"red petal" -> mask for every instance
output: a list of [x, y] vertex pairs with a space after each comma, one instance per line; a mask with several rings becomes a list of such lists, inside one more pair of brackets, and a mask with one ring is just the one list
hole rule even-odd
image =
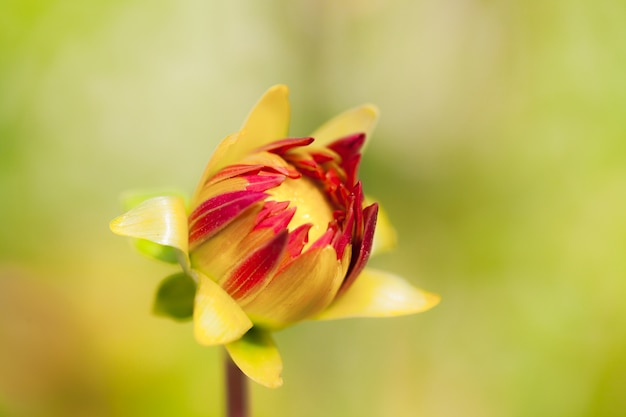
[[346, 160], [351, 158], [353, 156], [360, 153], [361, 148], [365, 142], [365, 133], [358, 133], [356, 134], [350, 135], [330, 143], [327, 147], [335, 152], [341, 156], [342, 160]]
[[299, 171], [303, 174], [315, 179], [324, 179], [324, 172], [321, 166], [313, 159], [304, 159], [290, 158], [290, 162], [296, 166]]
[[293, 179], [297, 179], [301, 177], [303, 175], [302, 174], [292, 167], [267, 166], [264, 168], [280, 174]]
[[280, 140], [275, 141], [268, 144], [258, 149], [257, 151], [263, 151], [270, 152], [275, 154], [282, 155], [291, 149], [297, 147], [306, 146], [310, 144], [314, 141], [314, 138], [308, 137], [306, 138], [287, 138]]
[[258, 223], [256, 224], [255, 229], [256, 230], [264, 228], [272, 228], [274, 231], [276, 233], [283, 229], [286, 229], [289, 223], [293, 217], [296, 211], [296, 207], [291, 208], [277, 212], [273, 212]]
[[246, 209], [255, 203], [269, 196], [265, 193], [246, 191], [234, 191], [236, 192], [225, 193], [209, 199], [200, 204], [191, 214], [189, 218], [189, 241], [190, 245], [196, 245], [213, 236], [238, 216]]
[[320, 164], [334, 160], [334, 156], [330, 154], [326, 153], [322, 151], [315, 151], [310, 153], [310, 154], [315, 161], [319, 164]]
[[348, 158], [342, 160], [341, 166], [346, 174], [346, 183], [348, 187], [352, 187], [356, 184], [358, 176], [358, 170], [361, 159], [361, 154], [355, 154]]
[[287, 246], [287, 253], [289, 256], [289, 260], [301, 254], [304, 247], [308, 241], [308, 233], [312, 226], [309, 222], [300, 226], [294, 230], [289, 234], [289, 240]]
[[260, 174], [256, 175], [243, 176], [249, 184], [245, 189], [249, 191], [259, 192], [263, 192], [272, 188], [276, 187], [282, 183], [285, 179], [285, 175], [265, 174]]
[[286, 210], [289, 205], [289, 202], [279, 202], [271, 200], [267, 200], [269, 201], [265, 201], [261, 210], [257, 215], [255, 225], [263, 222], [264, 220], [278, 212]]
[[237, 265], [228, 278], [221, 286], [235, 299], [239, 300], [247, 296], [251, 296], [262, 290], [263, 284], [267, 278], [274, 272], [282, 258], [288, 239], [288, 232], [284, 228], [280, 233], [276, 234], [273, 238]]
[[253, 165], [239, 164], [235, 164], [226, 167], [221, 170], [212, 177], [206, 182], [209, 184], [213, 184], [222, 180], [245, 174], [255, 174], [259, 172], [264, 166], [259, 164]]
[[325, 233], [318, 238], [311, 246], [308, 250], [312, 250], [318, 248], [319, 248], [330, 245], [332, 241], [335, 234], [335, 229], [333, 228], [328, 228]]
[[352, 240], [354, 234], [355, 226], [355, 214], [354, 205], [351, 201], [346, 208], [345, 218], [342, 220], [343, 230], [342, 232], [335, 235], [332, 243], [337, 253], [338, 259], [342, 259], [345, 248]]
[[368, 260], [371, 253], [378, 211], [378, 204], [374, 203], [363, 210], [364, 227], [363, 230], [362, 240], [358, 246], [354, 244], [353, 248], [357, 256], [352, 258], [352, 264], [339, 292], [341, 293], [347, 290], [364, 268]]

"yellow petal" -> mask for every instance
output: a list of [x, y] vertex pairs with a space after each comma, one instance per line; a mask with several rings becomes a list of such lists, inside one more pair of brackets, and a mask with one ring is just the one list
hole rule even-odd
[[[397, 242], [397, 235], [395, 230], [391, 223], [387, 214], [379, 203], [379, 206], [372, 250], [372, 255], [388, 251], [394, 248]], [[368, 197], [365, 205], [369, 205], [373, 203]]]
[[218, 146], [205, 170], [197, 189], [201, 189], [205, 181], [222, 168], [239, 160], [255, 149], [273, 141], [287, 137], [289, 124], [290, 110], [287, 87], [283, 85], [277, 85], [272, 87], [264, 94], [251, 111], [241, 129], [238, 133], [227, 137]]
[[315, 318], [323, 320], [356, 317], [387, 317], [405, 315], [417, 313], [427, 310], [438, 304], [440, 297], [416, 288], [411, 285], [401, 277], [382, 271], [370, 269], [365, 269], [354, 282], [348, 291], [337, 300], [327, 309]]
[[260, 384], [270, 388], [275, 388], [281, 386], [283, 382], [281, 375], [282, 371], [282, 361], [277, 348], [269, 332], [254, 327], [240, 339], [226, 345], [226, 349], [237, 366], [251, 379]]
[[364, 150], [378, 119], [378, 109], [373, 105], [367, 104], [347, 111], [333, 118], [320, 127], [311, 136], [315, 139], [314, 146], [326, 145], [337, 139], [356, 133], [366, 133], [366, 142], [363, 147]]
[[343, 279], [342, 270], [335, 251], [331, 246], [310, 250], [300, 256], [289, 266], [273, 278], [262, 292], [248, 304], [243, 306], [254, 322], [269, 328], [277, 329], [311, 316], [323, 310], [331, 303], [337, 292]]
[[119, 235], [143, 239], [162, 245], [174, 247], [186, 255], [188, 248], [188, 239], [187, 216], [183, 198], [176, 196], [162, 196], [149, 199], [141, 203], [126, 213], [111, 221], [110, 227], [113, 232]]
[[245, 150], [239, 151], [244, 155], [250, 151], [273, 141], [287, 137], [288, 133], [290, 113], [290, 107], [288, 97], [288, 88], [284, 85], [277, 85], [270, 88], [257, 103], [248, 116], [240, 132], [244, 138], [240, 140], [240, 146]]
[[208, 277], [196, 272], [198, 280], [198, 288], [195, 296], [193, 317], [194, 323], [194, 332], [197, 342], [203, 345], [210, 346], [229, 343], [240, 338], [252, 327], [252, 323], [246, 314], [232, 298], [220, 287]]

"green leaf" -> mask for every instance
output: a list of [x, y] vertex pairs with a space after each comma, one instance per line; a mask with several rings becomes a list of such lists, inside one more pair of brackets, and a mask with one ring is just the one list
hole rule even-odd
[[179, 252], [176, 248], [169, 246], [161, 245], [157, 243], [143, 239], [133, 239], [133, 243], [136, 249], [143, 254], [151, 258], [169, 263], [176, 264], [179, 262]]
[[196, 291], [196, 284], [192, 278], [183, 272], [166, 277], [161, 283], [158, 289], [154, 306], [154, 313], [158, 315], [165, 316], [178, 320], [190, 320], [193, 314], [194, 299]]

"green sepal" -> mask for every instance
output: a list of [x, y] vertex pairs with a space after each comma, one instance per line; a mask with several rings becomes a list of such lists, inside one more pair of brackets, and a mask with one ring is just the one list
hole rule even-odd
[[157, 315], [169, 317], [173, 319], [182, 321], [191, 319], [193, 314], [194, 301], [196, 290], [196, 283], [191, 277], [184, 273], [178, 273], [167, 277], [162, 281], [157, 291], [153, 312]]
[[280, 354], [274, 342], [270, 332], [257, 327], [253, 327], [241, 338], [225, 346], [232, 359], [244, 374], [256, 382], [269, 388], [275, 388], [281, 386], [283, 382], [281, 374], [283, 366]]
[[133, 239], [133, 243], [136, 249], [141, 253], [151, 258], [169, 263], [175, 264], [179, 263], [179, 252], [176, 248], [159, 244], [145, 239]]

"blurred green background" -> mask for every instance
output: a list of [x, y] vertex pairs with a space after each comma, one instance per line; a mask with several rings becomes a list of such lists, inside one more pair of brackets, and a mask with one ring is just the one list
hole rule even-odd
[[2, 0], [0, 18], [0, 417], [215, 416], [222, 415], [221, 349], [196, 346], [190, 326], [151, 316], [151, 302], [158, 281], [175, 269], [141, 257], [108, 231], [108, 221], [120, 213], [119, 194], [126, 189], [170, 186], [191, 192], [216, 143], [239, 127], [250, 108], [269, 85], [286, 82], [292, 91], [292, 135], [305, 135], [332, 115], [363, 102], [377, 103], [383, 115], [361, 169], [367, 192], [382, 200], [399, 231], [398, 249], [371, 262], [405, 276], [415, 284], [443, 295], [441, 306], [421, 315], [390, 319], [305, 323], [276, 334], [285, 364], [285, 386], [277, 390], [252, 386], [254, 416], [465, 417], [540, 416], [623, 416], [626, 411], [626, 62], [626, 3], [619, 0], [496, 1], [492, 0], [321, 0], [231, 1], [171, 0], [149, 1]]

